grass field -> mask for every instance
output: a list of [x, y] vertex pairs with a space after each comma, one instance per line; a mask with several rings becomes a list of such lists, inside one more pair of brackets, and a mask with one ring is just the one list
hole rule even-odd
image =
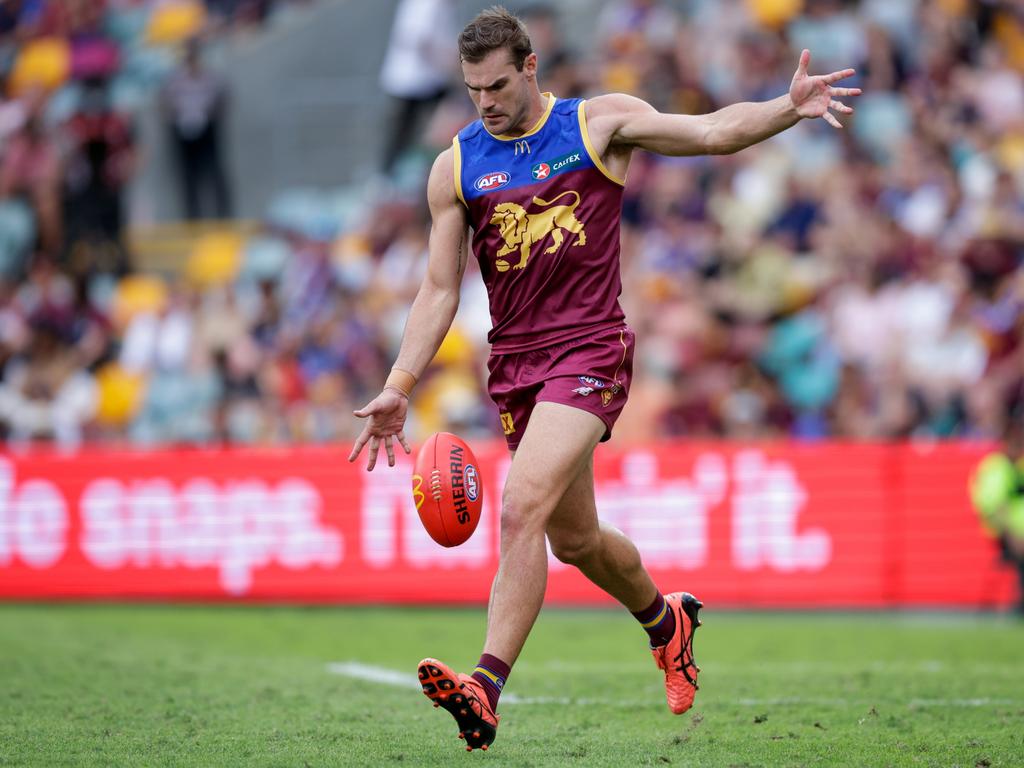
[[490, 752], [464, 753], [449, 715], [431, 708], [414, 683], [415, 665], [422, 656], [435, 655], [463, 668], [475, 662], [483, 629], [482, 610], [0, 605], [0, 766], [345, 766], [349, 765], [654, 766], [1024, 766], [1024, 624], [1006, 618], [933, 615], [720, 613], [706, 609], [696, 644], [702, 687], [694, 709], [679, 718], [669, 713], [641, 631], [621, 612], [545, 610], [506, 689], [498, 738]]

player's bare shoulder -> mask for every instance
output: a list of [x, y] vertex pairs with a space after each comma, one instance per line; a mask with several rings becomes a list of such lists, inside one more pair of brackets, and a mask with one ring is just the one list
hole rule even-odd
[[621, 129], [631, 117], [639, 114], [656, 112], [651, 105], [639, 98], [624, 93], [610, 93], [588, 99], [585, 107], [587, 123], [591, 141], [596, 150], [602, 153], [609, 149], [614, 150], [630, 146], [621, 136]]
[[428, 201], [431, 208], [436, 210], [460, 204], [457, 191], [457, 180], [455, 176], [455, 155], [452, 147], [448, 147], [436, 157], [429, 174], [427, 187]]

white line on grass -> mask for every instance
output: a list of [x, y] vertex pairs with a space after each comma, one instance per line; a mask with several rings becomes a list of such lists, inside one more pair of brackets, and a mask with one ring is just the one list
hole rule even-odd
[[[327, 669], [330, 673], [352, 678], [410, 690], [421, 690], [421, 685], [415, 676], [386, 668], [354, 661], [328, 663]], [[647, 700], [553, 697], [523, 697], [510, 692], [502, 694], [502, 703], [512, 705], [542, 705], [546, 704], [596, 706], [632, 708], [661, 704], [656, 698]], [[847, 698], [809, 697], [798, 696], [771, 698], [740, 698], [729, 701], [720, 699], [721, 703], [752, 707], [796, 705], [836, 706], [848, 706], [852, 704], [867, 706], [878, 704], [873, 700], [854, 701]], [[1012, 699], [980, 698], [958, 698], [934, 699], [914, 698], [905, 703], [911, 708], [938, 707], [988, 707], [1007, 706], [1014, 707], [1024, 705], [1024, 701]]]
[[[421, 690], [421, 685], [416, 677], [393, 670], [359, 662], [348, 661], [328, 663], [327, 670], [333, 674], [408, 689]], [[651, 701], [611, 700], [592, 698], [547, 697], [522, 697], [510, 692], [502, 694], [501, 703], [515, 705], [560, 704], [587, 705], [598, 705], [631, 708], [651, 704]]]
[[[972, 674], [1001, 675], [1019, 672], [1019, 665], [982, 662], [959, 662], [955, 664], [937, 660], [839, 662], [835, 661], [780, 661], [769, 660], [756, 663], [715, 661], [700, 662], [703, 671], [719, 675], [749, 674], [790, 676], [800, 674], [828, 674], [847, 675], [867, 672], [904, 675], [939, 674], [968, 671]], [[521, 668], [534, 670], [541, 669], [564, 673], [587, 673], [607, 669], [607, 663], [551, 660], [542, 662], [521, 662]], [[616, 671], [643, 674], [653, 666], [649, 659], [616, 660]]]
[[363, 664], [359, 662], [334, 662], [327, 665], [328, 671], [334, 674], [387, 685], [417, 690], [421, 690], [421, 685], [416, 677], [396, 671], [380, 667]]
[[[719, 673], [735, 673], [748, 674], [753, 671], [760, 673], [786, 675], [829, 672], [856, 672], [939, 673], [950, 670], [952, 666], [937, 660], [916, 661], [868, 661], [858, 664], [823, 661], [767, 661], [755, 663], [736, 663], [719, 661], [701, 662], [702, 669]], [[607, 664], [595, 661], [573, 661], [551, 660], [538, 663], [523, 662], [522, 667], [571, 673], [588, 672], [607, 668]], [[616, 660], [616, 669], [641, 672], [654, 666], [648, 659]], [[1013, 665], [968, 664], [973, 671], [980, 670], [1001, 672]], [[956, 669], [963, 669], [962, 663]]]
[[[795, 705], [802, 706], [827, 706], [844, 707], [853, 705], [858, 706], [882, 706], [889, 702], [872, 699], [860, 699], [802, 696], [786, 697], [752, 698], [746, 697], [724, 702], [746, 707], [762, 707]], [[909, 708], [944, 707], [961, 707], [965, 708], [988, 707], [1018, 707], [1024, 704], [1022, 700], [986, 698], [975, 698], [925, 699], [919, 698], [911, 699], [903, 704]]]
[[998, 706], [1009, 706], [1016, 707], [1021, 705], [1022, 701], [1011, 699], [974, 698], [960, 699], [922, 699], [916, 698], [910, 700], [908, 704], [911, 708], [920, 707], [975, 707]]
[[843, 706], [855, 703], [848, 699], [837, 698], [793, 697], [751, 698], [744, 697], [731, 702], [739, 706], [752, 707], [799, 705], [830, 706]]
[[[885, 702], [872, 699], [828, 698], [816, 698], [812, 696], [780, 696], [776, 698], [739, 698], [734, 702], [741, 707], [777, 707], [785, 705], [813, 705], [817, 707], [846, 707], [852, 705], [860, 707], [882, 707]], [[927, 707], [1020, 707], [1024, 702], [1011, 698], [911, 698], [905, 705], [911, 709]]]

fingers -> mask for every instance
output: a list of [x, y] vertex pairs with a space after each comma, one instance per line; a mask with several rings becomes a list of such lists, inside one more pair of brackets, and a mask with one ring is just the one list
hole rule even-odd
[[840, 80], [851, 76], [855, 74], [855, 70], [851, 68], [831, 73], [827, 75], [823, 75], [822, 78], [826, 83], [830, 85]]
[[798, 65], [797, 74], [799, 76], [806, 76], [810, 59], [810, 51], [807, 49], [803, 49], [801, 53]]
[[844, 88], [830, 87], [829, 92], [831, 96], [856, 96], [861, 94], [862, 90], [859, 88]]
[[368, 454], [368, 458], [367, 471], [371, 471], [375, 468], [379, 448], [380, 438], [375, 436], [370, 439], [370, 446]]
[[830, 125], [835, 128], [840, 129], [842, 128], [842, 126], [834, 115], [826, 111], [821, 117]]
[[854, 110], [850, 107], [836, 100], [830, 100], [829, 104], [829, 108], [841, 113], [846, 114], [852, 114]]
[[365, 428], [358, 437], [348, 458], [348, 462], [354, 462], [359, 455], [369, 437], [368, 431]]
[[[376, 464], [381, 440], [380, 436], [371, 436], [367, 427], [357, 438], [348, 458], [349, 463], [355, 461], [368, 441], [370, 445], [368, 455], [367, 471], [372, 471]], [[391, 435], [383, 438], [389, 466], [393, 468], [397, 462]], [[400, 432], [396, 436], [407, 454], [411, 454], [411, 449], [405, 437], [404, 432]]]

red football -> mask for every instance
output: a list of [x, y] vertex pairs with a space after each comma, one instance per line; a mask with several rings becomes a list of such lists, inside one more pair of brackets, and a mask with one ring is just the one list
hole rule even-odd
[[445, 547], [459, 546], [470, 537], [478, 525], [481, 513], [483, 490], [477, 462], [469, 446], [460, 438], [450, 433], [440, 432], [431, 436], [420, 449], [415, 464], [413, 476], [413, 496], [419, 516], [426, 530], [435, 541]]

